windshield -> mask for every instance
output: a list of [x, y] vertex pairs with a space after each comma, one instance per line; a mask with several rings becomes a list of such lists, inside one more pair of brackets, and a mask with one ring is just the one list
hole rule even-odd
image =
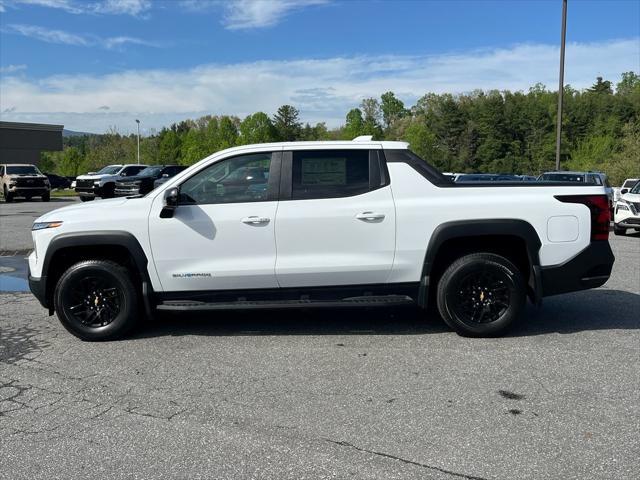
[[140, 171], [137, 175], [140, 176], [155, 176], [159, 175], [161, 171], [161, 167], [153, 166], [155, 167], [148, 167]]
[[582, 174], [560, 173], [544, 173], [540, 178], [541, 181], [567, 182], [580, 182], [585, 183], [585, 176]]
[[640, 182], [637, 182], [633, 188], [634, 189], [631, 189], [630, 193], [635, 194], [640, 194]]
[[22, 166], [6, 166], [6, 173], [12, 175], [42, 175], [40, 171], [34, 166], [30, 165], [26, 165]]
[[118, 171], [123, 167], [119, 166], [106, 166], [97, 172], [97, 174], [107, 174], [109, 175], [118, 173]]
[[625, 188], [630, 189], [635, 186], [638, 182], [638, 180], [634, 180], [629, 180], [625, 181], [621, 188]]

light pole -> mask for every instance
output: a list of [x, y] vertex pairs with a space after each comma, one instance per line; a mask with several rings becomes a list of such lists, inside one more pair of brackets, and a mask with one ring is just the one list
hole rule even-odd
[[138, 119], [136, 119], [137, 127], [137, 160], [138, 166], [140, 163], [140, 120]]
[[556, 171], [560, 170], [560, 157], [561, 143], [562, 123], [563, 101], [564, 79], [565, 46], [566, 34], [567, 0], [563, 0], [561, 38], [560, 61], [559, 83], [558, 98], [557, 121], [556, 150]]

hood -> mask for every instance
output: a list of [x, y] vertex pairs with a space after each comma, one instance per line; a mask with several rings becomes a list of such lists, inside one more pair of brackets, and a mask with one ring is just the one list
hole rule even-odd
[[10, 173], [6, 175], [13, 178], [48, 178], [44, 175], [40, 174], [12, 174]]
[[76, 180], [99, 180], [103, 178], [113, 176], [117, 176], [114, 174], [97, 174], [91, 175], [85, 174], [87, 175], [81, 175], [76, 177]]
[[632, 194], [628, 193], [623, 195], [622, 196], [621, 194], [620, 199], [635, 203], [636, 203], [640, 202], [640, 194]]
[[47, 213], [38, 218], [35, 222], [48, 221], [64, 221], [66, 217], [70, 216], [75, 217], [79, 215], [85, 216], [90, 215], [93, 217], [101, 215], [101, 212], [117, 207], [126, 203], [129, 200], [125, 198], [114, 198], [112, 199], [106, 199], [93, 202], [83, 203], [76, 203], [72, 205], [60, 208]]
[[122, 177], [119, 181], [118, 179], [118, 183], [128, 183], [147, 180], [145, 181], [152, 181], [156, 178], [152, 176], [131, 176], [129, 177]]

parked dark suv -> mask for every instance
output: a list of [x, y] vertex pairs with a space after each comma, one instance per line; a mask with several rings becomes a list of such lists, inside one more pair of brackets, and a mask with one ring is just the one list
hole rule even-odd
[[187, 168], [187, 166], [175, 165], [154, 165], [146, 168], [140, 172], [135, 176], [125, 178], [116, 182], [115, 191], [115, 196], [131, 196], [141, 194], [146, 194], [155, 188], [153, 183], [159, 179], [166, 179], [172, 177]]

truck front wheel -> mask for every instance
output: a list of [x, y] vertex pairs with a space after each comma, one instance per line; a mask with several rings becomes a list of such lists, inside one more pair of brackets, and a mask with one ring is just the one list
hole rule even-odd
[[115, 262], [104, 260], [89, 260], [74, 264], [63, 273], [54, 290], [54, 304], [55, 310], [63, 326], [71, 333], [82, 340], [91, 341], [111, 340], [124, 336], [137, 322], [139, 314], [137, 291], [130, 279], [130, 271]]
[[626, 235], [626, 228], [620, 227], [616, 224], [614, 222], [614, 234], [618, 236], [622, 236]]
[[437, 301], [438, 309], [445, 322], [460, 335], [475, 337], [493, 337], [503, 335], [518, 317], [524, 307], [526, 298], [526, 287], [522, 274], [512, 262], [500, 255], [489, 253], [472, 253], [457, 259], [446, 269], [437, 285]]

